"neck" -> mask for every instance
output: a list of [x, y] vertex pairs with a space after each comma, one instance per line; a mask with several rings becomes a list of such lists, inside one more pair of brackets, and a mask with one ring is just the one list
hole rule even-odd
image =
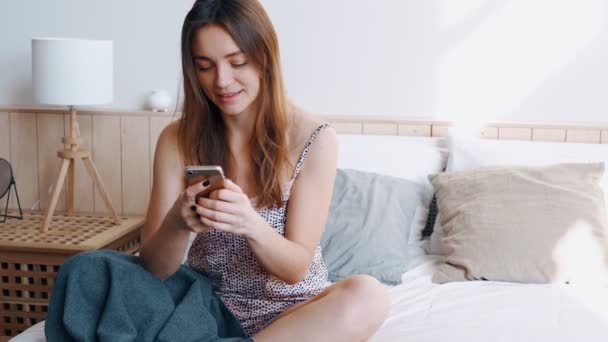
[[224, 115], [224, 119], [228, 142], [232, 151], [239, 151], [248, 146], [254, 131], [255, 123], [255, 113], [252, 111], [248, 111], [237, 115]]

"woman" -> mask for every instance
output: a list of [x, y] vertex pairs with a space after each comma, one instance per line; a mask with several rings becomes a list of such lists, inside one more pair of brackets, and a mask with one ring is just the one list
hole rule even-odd
[[[287, 103], [281, 75], [277, 37], [267, 15], [257, 0], [205, 0], [196, 2], [184, 20], [181, 43], [185, 98], [182, 118], [164, 129], [158, 141], [154, 165], [154, 182], [140, 256], [146, 268], [159, 277], [166, 278], [179, 269], [191, 232], [198, 233], [188, 254], [188, 265], [209, 276], [216, 291], [247, 332], [257, 341], [361, 341], [370, 337], [383, 322], [388, 310], [388, 296], [383, 286], [369, 276], [355, 276], [333, 284], [328, 283], [319, 243], [328, 212], [336, 169], [337, 147], [335, 131], [314, 116], [302, 112]], [[196, 196], [209, 185], [205, 182], [186, 187], [183, 170], [186, 165], [221, 165], [228, 179], [225, 188], [195, 201]]]

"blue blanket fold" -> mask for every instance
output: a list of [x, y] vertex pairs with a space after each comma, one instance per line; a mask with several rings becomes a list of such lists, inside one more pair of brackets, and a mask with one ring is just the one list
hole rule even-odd
[[110, 341], [114, 342], [149, 341], [219, 341], [223, 342], [252, 341], [244, 332], [236, 319], [213, 290], [208, 279], [203, 275], [183, 265], [173, 276], [163, 281], [154, 276], [143, 268], [138, 258], [113, 251], [99, 251], [82, 253], [71, 258], [62, 265], [56, 279], [49, 307], [45, 328], [47, 341]]

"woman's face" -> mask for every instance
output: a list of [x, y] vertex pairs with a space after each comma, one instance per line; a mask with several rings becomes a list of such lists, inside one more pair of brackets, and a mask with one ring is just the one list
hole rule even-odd
[[228, 32], [219, 26], [209, 24], [196, 31], [192, 47], [197, 78], [203, 90], [209, 99], [226, 115], [237, 115], [252, 109], [254, 103], [259, 93], [260, 85], [260, 73], [250, 60], [246, 57], [234, 41]]

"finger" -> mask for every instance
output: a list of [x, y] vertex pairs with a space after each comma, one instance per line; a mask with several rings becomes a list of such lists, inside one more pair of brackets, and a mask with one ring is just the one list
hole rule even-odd
[[222, 231], [227, 232], [233, 232], [233, 229], [231, 229], [232, 226], [228, 224], [212, 220], [203, 216], [201, 216], [201, 221], [205, 226]]
[[237, 202], [242, 199], [243, 194], [232, 190], [226, 189], [220, 189], [214, 191], [210, 194], [209, 198], [213, 200], [219, 200], [227, 202]]
[[185, 193], [189, 202], [193, 203], [194, 202], [197, 195], [209, 187], [210, 183], [209, 180], [203, 180], [205, 181], [195, 183], [186, 188]]
[[232, 203], [226, 201], [216, 200], [204, 198], [199, 198], [198, 203], [198, 207], [203, 207], [209, 209], [226, 213], [230, 214], [234, 214], [238, 212], [238, 208]]
[[[200, 219], [201, 215], [197, 212], [197, 208], [199, 208], [199, 206], [192, 204], [183, 214], [183, 220], [185, 224], [189, 227], [202, 226]], [[199, 229], [202, 227], [198, 227]], [[193, 230], [194, 232], [194, 229], [190, 229]]]
[[198, 233], [204, 232], [207, 228], [201, 221], [199, 217], [193, 216], [185, 220], [188, 229], [193, 232]]
[[223, 192], [243, 193], [242, 189], [237, 185], [228, 179], [225, 179], [223, 183], [224, 187], [221, 189], [216, 190], [211, 193], [208, 197], [214, 199], [218, 199], [218, 193], [214, 194], [214, 192], [218, 192], [219, 191], [224, 190]]
[[216, 222], [232, 224], [236, 221], [236, 217], [234, 215], [214, 210], [208, 209], [204, 207], [198, 207], [197, 209], [197, 213], [201, 214], [201, 218], [207, 218]]
[[238, 193], [243, 193], [242, 189], [236, 184], [229, 179], [227, 177], [224, 182], [224, 185], [226, 189], [231, 190]]
[[198, 220], [198, 216], [200, 216], [201, 215], [197, 213], [197, 209], [199, 206], [195, 204], [191, 204], [186, 208], [184, 208], [182, 212], [182, 216], [186, 219], [187, 218], [193, 217]]

